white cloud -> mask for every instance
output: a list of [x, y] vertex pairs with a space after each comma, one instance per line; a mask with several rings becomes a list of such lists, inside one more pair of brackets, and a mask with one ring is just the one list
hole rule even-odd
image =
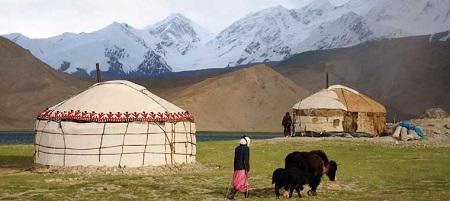
[[[240, 0], [2, 0], [0, 3], [0, 18], [2, 21], [0, 28], [0, 35], [17, 32], [32, 38], [49, 37], [61, 34], [65, 32], [71, 32], [76, 33], [85, 32], [89, 33], [100, 29], [114, 22], [125, 22], [134, 27], [140, 29], [153, 24], [163, 19], [172, 13], [181, 13], [193, 21], [213, 32], [217, 33], [227, 26], [251, 12], [256, 12], [268, 7], [280, 5], [290, 9], [302, 7], [313, 0], [248, 0], [244, 1]], [[329, 0], [336, 5], [338, 5], [349, 0]]]

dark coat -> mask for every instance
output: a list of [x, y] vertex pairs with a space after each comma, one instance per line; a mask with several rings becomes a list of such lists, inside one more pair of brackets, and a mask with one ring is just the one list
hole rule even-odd
[[239, 146], [235, 148], [234, 166], [234, 170], [245, 170], [250, 171], [250, 162], [249, 164], [250, 156], [249, 158], [250, 152], [249, 147], [246, 145], [239, 145]]
[[292, 123], [292, 119], [290, 115], [286, 115], [283, 117], [282, 124], [284, 126], [291, 125]]

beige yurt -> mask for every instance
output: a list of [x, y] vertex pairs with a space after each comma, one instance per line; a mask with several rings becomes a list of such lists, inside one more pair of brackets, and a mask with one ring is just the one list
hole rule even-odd
[[154, 166], [170, 164], [191, 163], [196, 161], [196, 131], [193, 117], [189, 113], [169, 102], [153, 94], [143, 87], [132, 82], [121, 80], [114, 80], [95, 84], [83, 92], [72, 97], [47, 109], [38, 115], [35, 127], [35, 163], [44, 165], [65, 166], [112, 166], [129, 167]]
[[377, 102], [353, 89], [340, 85], [333, 85], [310, 96], [297, 103], [293, 107], [293, 111], [296, 124], [295, 127], [296, 132], [315, 132], [319, 133], [326, 132], [368, 133], [377, 136], [385, 131], [386, 115], [386, 111], [385, 107]]

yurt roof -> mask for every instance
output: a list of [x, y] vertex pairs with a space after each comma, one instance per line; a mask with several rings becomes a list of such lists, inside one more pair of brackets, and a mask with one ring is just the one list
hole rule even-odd
[[332, 85], [326, 89], [322, 89], [322, 90], [308, 97], [297, 103], [292, 107], [295, 109], [301, 110], [312, 109], [339, 109], [352, 112], [371, 112], [386, 113], [385, 107], [377, 102], [353, 89], [345, 86], [339, 85]]
[[[60, 116], [75, 115], [74, 113], [78, 111], [91, 113], [100, 114], [135, 114], [134, 118], [138, 118], [138, 115], [154, 113], [155, 114], [175, 114], [186, 113], [186, 111], [163, 99], [153, 94], [144, 87], [129, 81], [121, 80], [111, 80], [113, 81], [108, 81], [97, 83], [84, 91], [48, 109], [47, 112], [53, 114], [46, 114], [45, 110], [39, 117], [48, 116], [55, 116], [55, 112], [61, 112]], [[109, 119], [112, 117], [104, 117], [104, 119]], [[117, 116], [113, 118], [121, 118]], [[98, 115], [95, 118], [99, 119]]]

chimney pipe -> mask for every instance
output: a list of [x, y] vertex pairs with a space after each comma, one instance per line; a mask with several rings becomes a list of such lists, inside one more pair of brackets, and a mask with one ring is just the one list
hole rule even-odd
[[99, 65], [99, 63], [96, 63], [96, 67], [97, 77], [97, 82], [101, 82], [101, 73]]

